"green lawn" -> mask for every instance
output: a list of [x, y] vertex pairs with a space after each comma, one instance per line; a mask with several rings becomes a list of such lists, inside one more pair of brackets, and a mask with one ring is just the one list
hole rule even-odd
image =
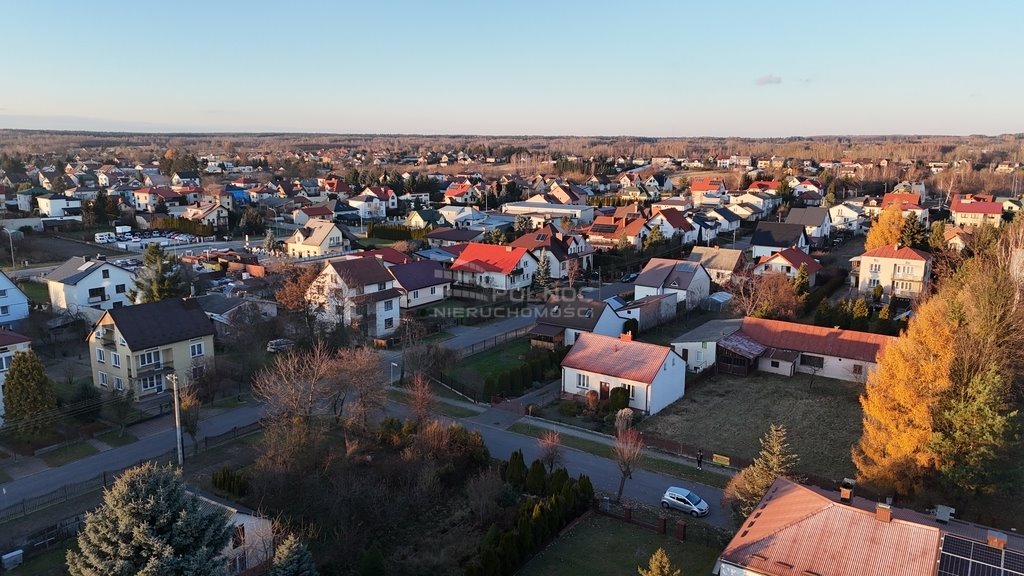
[[[644, 456], [640, 464], [641, 468], [716, 487], [724, 488], [729, 479], [728, 476], [716, 473], [710, 470], [698, 470], [693, 466], [653, 456]], [[613, 458], [613, 453], [610, 445], [565, 434], [561, 434], [561, 441], [562, 445], [609, 459]], [[514, 423], [507, 430], [539, 439], [548, 429], [523, 423]]]
[[123, 446], [137, 441], [138, 439], [131, 432], [126, 430], [123, 436], [119, 435], [119, 428], [114, 428], [114, 429], [101, 433], [95, 436], [96, 439], [110, 446], [115, 447]]
[[58, 467], [73, 461], [98, 453], [97, 449], [87, 442], [80, 441], [42, 455], [40, 457], [49, 467]]
[[790, 377], [761, 373], [756, 373], [746, 377], [720, 374], [687, 388], [685, 397], [639, 424], [641, 430], [694, 446], [701, 446], [706, 454], [715, 453], [752, 460], [760, 450], [759, 440], [772, 423], [784, 424], [790, 446], [800, 457], [797, 471], [836, 480], [853, 476], [855, 470], [850, 457], [851, 447], [858, 442], [862, 432], [862, 412], [858, 398], [863, 389], [863, 384], [842, 381], [800, 374]]
[[664, 548], [672, 564], [688, 576], [709, 576], [720, 551], [688, 542], [680, 542], [668, 535], [662, 535], [648, 529], [626, 523], [613, 518], [592, 514], [584, 518], [530, 561], [518, 573], [524, 576], [543, 576], [554, 574], [561, 576], [619, 576], [637, 574], [637, 566], [647, 566], [650, 556], [659, 548]]
[[75, 539], [68, 539], [53, 549], [38, 556], [32, 558], [16, 569], [12, 570], [11, 573], [18, 576], [57, 576], [64, 575], [68, 573], [66, 566], [66, 551], [75, 544]]
[[466, 358], [458, 363], [458, 368], [453, 372], [464, 382], [481, 384], [488, 375], [493, 377], [509, 369], [523, 364], [525, 355], [530, 349], [529, 338], [520, 338], [494, 347]]
[[25, 281], [18, 284], [18, 287], [22, 290], [32, 303], [40, 304], [45, 303], [49, 303], [49, 295], [47, 285], [42, 283], [29, 281]]
[[212, 402], [210, 406], [218, 408], [229, 409], [233, 409], [246, 404], [251, 401], [250, 395], [245, 393], [238, 395], [234, 395]]

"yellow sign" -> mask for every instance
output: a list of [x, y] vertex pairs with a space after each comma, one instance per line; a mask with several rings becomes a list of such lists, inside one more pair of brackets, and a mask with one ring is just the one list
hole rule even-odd
[[719, 465], [728, 466], [730, 465], [730, 458], [725, 455], [716, 454], [712, 454], [712, 462]]

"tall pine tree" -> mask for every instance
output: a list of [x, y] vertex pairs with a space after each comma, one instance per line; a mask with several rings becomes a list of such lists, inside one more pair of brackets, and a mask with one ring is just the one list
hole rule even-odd
[[172, 264], [166, 260], [166, 255], [163, 249], [157, 243], [150, 243], [145, 253], [142, 266], [137, 270], [134, 287], [129, 292], [129, 299], [135, 303], [148, 303], [170, 298], [180, 298], [186, 296], [189, 292], [189, 288], [186, 284], [179, 270]]
[[724, 500], [729, 503], [738, 515], [745, 517], [751, 513], [774, 482], [779, 477], [790, 477], [799, 457], [791, 451], [789, 447], [784, 426], [773, 423], [761, 439], [761, 450], [753, 463], [736, 474], [727, 485], [724, 491]]

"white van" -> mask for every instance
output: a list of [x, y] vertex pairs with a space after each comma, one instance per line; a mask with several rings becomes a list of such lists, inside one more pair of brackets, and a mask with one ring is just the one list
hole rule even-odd
[[112, 232], [99, 232], [94, 235], [94, 241], [101, 244], [112, 243], [116, 241], [116, 235]]

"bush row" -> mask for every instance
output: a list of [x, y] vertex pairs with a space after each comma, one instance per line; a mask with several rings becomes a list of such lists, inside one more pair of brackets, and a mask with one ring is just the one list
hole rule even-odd
[[404, 225], [387, 223], [370, 222], [367, 226], [367, 237], [398, 241], [403, 240], [424, 240], [428, 232], [428, 229], [414, 229]]
[[246, 476], [240, 471], [225, 467], [214, 471], [211, 480], [213, 486], [219, 490], [233, 495], [240, 498], [245, 496], [248, 492], [249, 485]]
[[202, 237], [213, 236], [213, 226], [200, 222], [174, 216], [154, 216], [151, 223], [151, 228], [163, 230], [175, 231]]
[[483, 385], [483, 394], [485, 399], [489, 400], [495, 396], [519, 395], [532, 386], [533, 382], [543, 380], [545, 375], [557, 370], [568, 349], [563, 348], [556, 350], [536, 349], [529, 351], [525, 362], [500, 373], [496, 376], [489, 376], [485, 378]]

